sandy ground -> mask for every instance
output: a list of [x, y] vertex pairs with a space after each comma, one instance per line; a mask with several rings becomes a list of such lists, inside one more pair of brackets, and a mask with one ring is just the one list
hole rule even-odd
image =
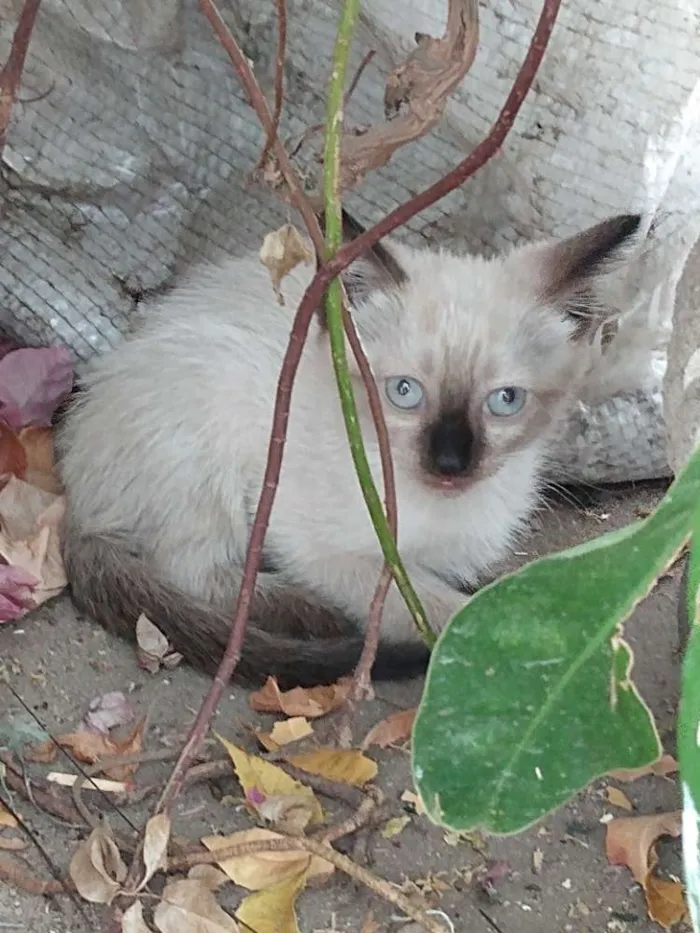
[[[409, 879], [429, 890], [430, 879], [441, 878], [444, 890], [434, 903], [449, 914], [457, 931], [472, 933], [602, 933], [639, 933], [661, 929], [647, 919], [642, 894], [626, 869], [608, 866], [604, 853], [604, 813], [625, 814], [606, 802], [601, 781], [528, 832], [512, 838], [487, 840], [484, 850], [468, 841], [445, 840], [445, 834], [415, 814], [400, 836], [388, 841], [375, 832], [367, 849], [373, 870], [396, 883]], [[137, 668], [132, 647], [107, 637], [98, 627], [77, 617], [67, 599], [62, 599], [21, 624], [0, 628], [0, 654], [12, 684], [48, 729], [61, 732], [77, 726], [91, 699], [109, 690], [128, 690], [138, 713], [150, 711], [149, 748], [176, 742], [190, 723], [208, 682], [185, 667], [151, 676]], [[671, 750], [678, 682], [675, 601], [679, 574], [661, 583], [627, 627], [637, 655], [636, 682], [656, 715], [666, 747]], [[628, 522], [660, 498], [658, 485], [600, 492], [587, 509], [560, 503], [540, 515], [525, 552], [530, 557], [577, 542]], [[338, 874], [324, 889], [305, 891], [298, 902], [301, 933], [360, 932], [368, 911], [373, 909], [381, 931], [408, 931], [381, 900]], [[107, 929], [108, 912], [85, 905], [84, 917], [65, 898], [30, 896], [0, 885], [0, 930], [25, 930], [34, 933], [85, 933]], [[238, 793], [232, 779], [187, 790], [176, 804], [176, 831], [190, 837], [247, 827], [251, 824], [236, 808], [221, 802], [222, 795]], [[269, 726], [273, 718], [251, 712], [244, 689], [232, 688], [217, 714], [216, 729], [254, 751], [249, 727]], [[64, 869], [82, 832], [59, 824], [16, 799], [25, 819], [57, 865]], [[411, 786], [408, 755], [401, 750], [370, 752], [380, 765], [378, 782], [387, 796], [387, 816], [405, 813], [400, 794]], [[395, 686], [380, 685], [377, 699], [364, 705], [357, 715], [354, 734], [360, 739], [370, 726], [398, 708], [414, 706], [419, 698], [420, 682]], [[624, 788], [640, 815], [674, 808], [678, 803], [678, 788], [672, 779], [646, 777]], [[487, 858], [507, 861], [508, 875], [489, 895], [470, 880], [470, 872]], [[662, 867], [672, 874], [681, 872], [678, 842], [669, 841], [661, 845]], [[23, 713], [7, 687], [0, 686], [4, 722]], [[138, 780], [165, 778], [168, 766], [142, 766]], [[46, 878], [46, 866], [32, 853], [28, 860]], [[136, 824], [146, 811], [131, 808], [125, 816]], [[536, 873], [532, 856], [537, 848], [543, 853], [541, 871]], [[227, 903], [233, 907], [241, 895], [234, 890]], [[112, 824], [120, 825], [120, 815], [112, 814]]]

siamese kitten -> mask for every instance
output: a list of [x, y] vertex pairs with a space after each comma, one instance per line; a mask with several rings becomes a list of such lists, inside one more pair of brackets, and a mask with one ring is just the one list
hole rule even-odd
[[[69, 502], [62, 547], [76, 606], [112, 631], [132, 636], [139, 613], [145, 613], [189, 662], [213, 672], [226, 644], [254, 510], [262, 485], [277, 380], [294, 310], [313, 274], [309, 267], [297, 267], [283, 282], [285, 307], [279, 306], [265, 268], [256, 255], [196, 270], [187, 281], [149, 308], [143, 328], [115, 350], [93, 362], [59, 435], [59, 466]], [[589, 343], [603, 312], [596, 298], [596, 280], [638, 230], [639, 216], [611, 218], [568, 240], [527, 245], [495, 260], [382, 244], [356, 262], [344, 276], [356, 323], [383, 401], [395, 464], [400, 552], [432, 625], [439, 630], [468, 600], [459, 588], [473, 587], [503, 558], [537, 503], [539, 478], [553, 436], [566, 419], [589, 365]], [[293, 391], [284, 462], [238, 674], [251, 681], [272, 673], [285, 685], [329, 682], [351, 671], [360, 656], [363, 626], [383, 561], [354, 473], [336, 391], [326, 331], [320, 314], [312, 326]], [[385, 607], [375, 678], [415, 675], [428, 656], [394, 584]], [[382, 482], [378, 445], [359, 374], [353, 370], [364, 440], [377, 484]]]

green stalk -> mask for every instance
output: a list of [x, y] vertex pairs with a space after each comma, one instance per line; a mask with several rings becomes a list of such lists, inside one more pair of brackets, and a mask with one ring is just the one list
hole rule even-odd
[[[347, 435], [353, 461], [363, 495], [386, 562], [421, 635], [431, 648], [436, 639], [431, 629], [422, 606], [402, 563], [378, 493], [372, 477], [363, 442], [348, 364], [343, 321], [341, 282], [336, 278], [328, 286], [325, 304], [332, 358]], [[342, 214], [339, 184], [344, 92], [350, 48], [359, 9], [359, 0], [345, 0], [342, 11], [334, 49], [329, 90], [324, 155], [324, 190], [326, 259], [331, 258], [342, 245]]]

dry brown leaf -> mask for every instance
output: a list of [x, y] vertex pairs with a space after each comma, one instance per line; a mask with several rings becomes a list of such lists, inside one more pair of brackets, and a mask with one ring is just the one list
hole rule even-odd
[[[306, 871], [308, 877], [327, 876], [334, 872], [334, 865], [303, 850], [271, 851], [236, 857], [217, 864], [234, 883], [253, 891], [260, 890]], [[278, 839], [283, 837], [269, 830], [260, 827], [226, 836], [212, 836], [203, 838], [202, 843], [212, 852], [234, 845], [264, 839]]]
[[383, 748], [403, 742], [409, 739], [417, 711], [416, 707], [411, 709], [402, 710], [392, 714], [374, 726], [365, 737], [361, 746], [363, 750], [372, 745], [378, 746]]
[[610, 864], [627, 866], [638, 883], [643, 885], [651, 867], [654, 857], [652, 848], [656, 840], [662, 836], [667, 835], [677, 837], [681, 831], [681, 810], [653, 815], [614, 819], [606, 825], [606, 855]]
[[245, 794], [248, 805], [257, 810], [269, 797], [282, 796], [299, 797], [307, 801], [312, 810], [311, 823], [323, 823], [323, 812], [321, 806], [312, 790], [292, 778], [281, 769], [257, 756], [251, 755], [219, 736], [217, 736], [226, 749], [232, 760], [235, 771]]
[[275, 723], [270, 735], [271, 739], [279, 746], [283, 746], [307, 737], [313, 734], [313, 728], [305, 717], [292, 717], [292, 718]]
[[150, 673], [156, 674], [161, 666], [171, 670], [182, 661], [182, 654], [173, 651], [165, 635], [142, 613], [136, 621], [137, 657], [139, 666]]
[[28, 483], [53, 494], [60, 495], [63, 489], [54, 469], [55, 463], [53, 436], [53, 431], [52, 427], [30, 426], [21, 429], [18, 438], [25, 452], [27, 464], [26, 471], [24, 478]]
[[313, 719], [326, 715], [341, 706], [347, 695], [351, 682], [351, 678], [343, 678], [333, 685], [304, 688], [295, 688], [289, 691], [281, 691], [274, 677], [268, 677], [264, 687], [251, 695], [249, 701], [251, 708], [259, 712], [283, 713], [289, 716], [302, 716]]
[[79, 893], [84, 899], [94, 903], [111, 904], [121, 889], [121, 885], [126, 878], [127, 870], [112, 836], [111, 830], [107, 823], [102, 823], [92, 831], [89, 837], [80, 843], [70, 863], [69, 874]]
[[244, 898], [236, 912], [237, 917], [247, 930], [253, 930], [257, 933], [299, 933], [295, 910], [296, 897], [305, 885], [307, 878], [307, 872], [303, 872]]
[[143, 917], [143, 909], [142, 905], [139, 901], [135, 901], [125, 912], [122, 917], [121, 924], [121, 933], [151, 933]]
[[315, 813], [314, 801], [304, 796], [283, 794], [268, 796], [256, 806], [258, 815], [273, 828], [288, 835], [302, 835], [311, 822]]
[[20, 478], [24, 478], [27, 468], [27, 456], [23, 446], [14, 430], [6, 423], [0, 421], [0, 476], [6, 477], [10, 475]]
[[411, 791], [407, 790], [402, 793], [400, 800], [413, 806], [417, 814], [422, 815], [426, 815], [427, 811], [422, 801], [418, 795]]
[[7, 836], [0, 835], [0, 850], [5, 851], [22, 851], [26, 849], [29, 844], [28, 840], [15, 836], [5, 837]]
[[[58, 736], [55, 741], [63, 747], [69, 748], [80, 761], [93, 764], [105, 758], [119, 756], [123, 756], [140, 753], [142, 749], [143, 733], [147, 717], [142, 717], [130, 733], [123, 740], [117, 740], [105, 733], [81, 731]], [[116, 781], [126, 781], [132, 779], [138, 764], [111, 767], [104, 771], [105, 776]]]
[[239, 933], [239, 927], [235, 920], [218, 905], [212, 892], [197, 880], [186, 879], [169, 883], [164, 889], [161, 902], [157, 905], [154, 915], [154, 923], [159, 933]]
[[376, 763], [358, 750], [352, 749], [319, 749], [313, 751], [287, 757], [287, 761], [296, 767], [313, 774], [332, 780], [356, 786], [361, 786], [376, 777], [378, 768]]
[[34, 746], [27, 747], [24, 752], [24, 758], [28, 761], [34, 763], [50, 763], [54, 761], [58, 752], [58, 747], [52, 739]]
[[191, 867], [187, 875], [189, 879], [197, 880], [211, 891], [214, 891], [229, 881], [229, 877], [221, 870], [213, 865], [207, 864], [197, 864]]
[[660, 878], [650, 872], [645, 881], [644, 888], [648, 912], [650, 919], [666, 929], [687, 918], [688, 911], [681, 883]]
[[280, 290], [281, 282], [285, 276], [301, 263], [309, 264], [315, 260], [315, 254], [312, 243], [297, 228], [290, 224], [286, 224], [265, 236], [259, 254], [260, 261], [265, 265], [269, 272], [274, 290], [280, 304], [284, 306], [284, 300]]
[[619, 789], [615, 787], [607, 787], [605, 790], [605, 795], [608, 802], [614, 806], [618, 807], [631, 812], [634, 808], [633, 804], [625, 794]]
[[171, 827], [170, 818], [164, 813], [159, 813], [149, 819], [145, 829], [142, 856], [144, 867], [144, 875], [137, 889], [139, 891], [145, 887], [156, 872], [167, 868], [167, 848], [170, 837]]
[[640, 768], [634, 769], [621, 769], [610, 772], [608, 776], [616, 780], [624, 782], [631, 782], [648, 775], [659, 776], [665, 776], [674, 773], [678, 770], [678, 765], [675, 759], [670, 754], [665, 754], [658, 759], [650, 764]]
[[8, 811], [4, 805], [0, 801], [0, 827], [15, 828], [18, 824], [17, 819]]
[[0, 493], [0, 555], [11, 565], [21, 567], [40, 581], [33, 591], [34, 602], [38, 605], [57, 595], [65, 588], [67, 581], [60, 551], [59, 528], [65, 508], [65, 500], [12, 476]]

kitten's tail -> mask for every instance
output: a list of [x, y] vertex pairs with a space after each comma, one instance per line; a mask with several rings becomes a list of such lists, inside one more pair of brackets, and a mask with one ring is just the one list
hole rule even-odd
[[[63, 533], [63, 558], [75, 605], [111, 632], [135, 640], [135, 621], [143, 612], [188, 663], [211, 674], [216, 671], [227, 642], [233, 611], [223, 612], [152, 576], [141, 558], [120, 535], [82, 534], [67, 523]], [[330, 683], [352, 672], [359, 659], [363, 641], [360, 634], [339, 635], [340, 627], [337, 613], [290, 589], [260, 587], [256, 591], [236, 676], [245, 681], [259, 683], [268, 675], [274, 675], [283, 688]], [[380, 644], [372, 676], [378, 680], [398, 680], [415, 676], [424, 671], [429, 657], [428, 649], [418, 641], [397, 645]], [[299, 631], [336, 632], [330, 638], [311, 634], [300, 638], [263, 629], [256, 625], [256, 617], [296, 622]]]

